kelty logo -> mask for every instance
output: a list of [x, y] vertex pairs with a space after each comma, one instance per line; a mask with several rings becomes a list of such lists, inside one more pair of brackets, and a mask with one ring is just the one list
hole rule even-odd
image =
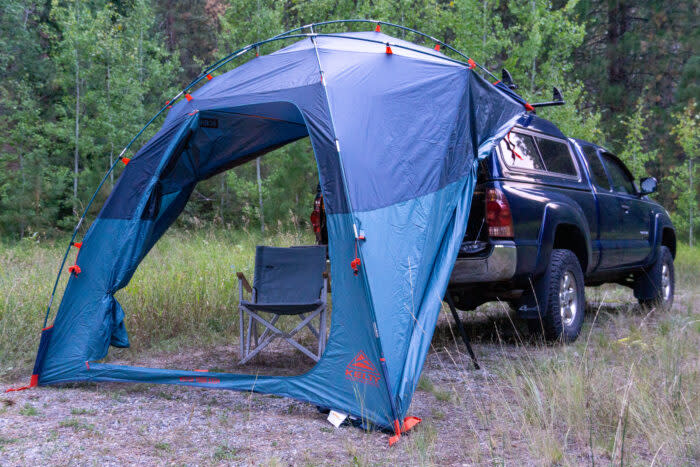
[[363, 352], [361, 350], [346, 367], [345, 375], [347, 379], [360, 382], [366, 384], [377, 386], [380, 379], [379, 373], [376, 368]]
[[179, 381], [183, 382], [194, 383], [216, 384], [220, 384], [220, 379], [212, 377], [194, 377], [184, 376], [179, 378]]

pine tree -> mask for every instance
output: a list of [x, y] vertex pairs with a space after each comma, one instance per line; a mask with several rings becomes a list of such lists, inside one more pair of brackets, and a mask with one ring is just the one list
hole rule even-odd
[[626, 130], [626, 134], [624, 140], [623, 150], [619, 152], [620, 159], [625, 163], [632, 173], [635, 178], [641, 178], [647, 175], [646, 164], [657, 158], [657, 151], [650, 148], [646, 142], [648, 134], [647, 130], [648, 126], [648, 116], [645, 110], [644, 97], [640, 97], [637, 103], [635, 112], [630, 117], [623, 119], [622, 125]]
[[675, 210], [672, 214], [673, 221], [679, 232], [687, 232], [688, 244], [693, 245], [695, 234], [700, 223], [698, 213], [698, 192], [696, 184], [698, 179], [697, 158], [700, 147], [700, 114], [696, 102], [692, 102], [685, 110], [674, 115], [676, 123], [672, 131], [683, 150], [685, 157], [685, 163], [673, 169], [671, 180], [673, 194], [676, 195]]
[[68, 145], [73, 155], [73, 171], [74, 215], [83, 210], [78, 201], [88, 198], [115, 158], [116, 151], [123, 147], [145, 122], [166, 100], [177, 66], [160, 44], [157, 35], [152, 34], [153, 16], [146, 0], [136, 0], [126, 16], [121, 14], [112, 2], [76, 2], [64, 7], [58, 7], [52, 13], [61, 31], [54, 58], [57, 68], [55, 86], [63, 95], [58, 107], [53, 146], [58, 158]]

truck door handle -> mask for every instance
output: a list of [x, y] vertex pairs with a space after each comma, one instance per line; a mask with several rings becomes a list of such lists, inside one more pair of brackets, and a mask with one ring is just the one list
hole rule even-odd
[[621, 207], [626, 213], [628, 213], [630, 209], [630, 206], [625, 204], [622, 204]]

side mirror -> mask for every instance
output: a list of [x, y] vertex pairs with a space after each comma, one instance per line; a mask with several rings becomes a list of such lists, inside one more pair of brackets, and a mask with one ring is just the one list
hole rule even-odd
[[644, 195], [650, 194], [656, 192], [657, 188], [657, 182], [656, 178], [652, 177], [648, 177], [640, 180], [640, 188], [641, 190], [639, 194]]

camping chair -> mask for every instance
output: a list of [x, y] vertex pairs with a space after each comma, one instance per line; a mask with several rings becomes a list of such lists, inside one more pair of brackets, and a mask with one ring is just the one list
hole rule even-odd
[[[254, 280], [252, 288], [242, 272], [238, 272], [240, 302], [239, 307], [240, 341], [240, 364], [246, 363], [276, 339], [283, 339], [316, 362], [320, 359], [326, 344], [326, 324], [328, 277], [325, 271], [326, 265], [326, 246], [308, 246], [285, 248], [258, 246], [256, 250]], [[294, 336], [306, 326], [318, 340], [317, 353], [313, 352], [295, 340]], [[285, 332], [276, 326], [280, 316], [293, 315], [298, 316], [301, 321], [291, 332]], [[313, 327], [312, 320], [319, 316], [319, 330]], [[243, 299], [244, 289], [251, 295], [250, 301]], [[263, 333], [258, 336], [258, 323], [264, 327]], [[260, 313], [272, 314], [272, 319], [265, 319]], [[247, 327], [245, 321], [245, 314], [248, 314]]]

